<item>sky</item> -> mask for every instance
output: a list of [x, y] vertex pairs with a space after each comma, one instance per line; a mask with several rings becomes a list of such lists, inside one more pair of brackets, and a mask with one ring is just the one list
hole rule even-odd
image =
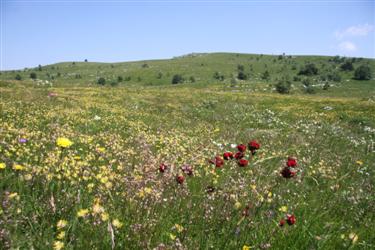
[[299, 1], [271, 0], [205, 0], [201, 1], [195, 0], [97, 0], [93, 1], [81, 0], [1, 0], [1, 49], [0, 70], [20, 69], [66, 61], [78, 61], [115, 62], [169, 58], [193, 52], [226, 52], [299, 55], [336, 55], [375, 58], [375, 0], [364, 1], [360, 0], [303, 0]]

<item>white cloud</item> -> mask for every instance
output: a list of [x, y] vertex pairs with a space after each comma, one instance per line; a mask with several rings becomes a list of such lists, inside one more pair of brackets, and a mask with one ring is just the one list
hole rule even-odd
[[373, 25], [365, 24], [361, 24], [363, 25], [359, 25], [351, 26], [349, 27], [344, 30], [338, 31], [335, 32], [335, 37], [340, 40], [346, 37], [365, 36], [366, 36], [375, 29]]
[[342, 42], [338, 45], [339, 49], [345, 51], [349, 52], [353, 52], [357, 50], [357, 46], [353, 43], [349, 41], [345, 41], [343, 42]]

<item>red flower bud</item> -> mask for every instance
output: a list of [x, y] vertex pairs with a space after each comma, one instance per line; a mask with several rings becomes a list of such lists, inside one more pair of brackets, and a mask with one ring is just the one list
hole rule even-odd
[[185, 177], [182, 175], [178, 175], [176, 176], [176, 180], [179, 184], [183, 184], [184, 183]]
[[239, 144], [237, 147], [237, 149], [241, 152], [247, 151], [246, 150], [246, 146], [243, 144]]
[[288, 167], [284, 167], [280, 173], [284, 178], [290, 178], [295, 176], [297, 172]]
[[284, 226], [286, 222], [285, 221], [284, 219], [281, 219], [279, 223], [279, 226], [282, 227]]
[[234, 158], [239, 159], [243, 158], [244, 156], [245, 155], [241, 152], [237, 152], [234, 156]]
[[295, 158], [289, 157], [288, 156], [287, 165], [289, 167], [296, 167], [297, 165], [297, 160]]
[[226, 160], [233, 159], [233, 153], [231, 152], [226, 152], [223, 154], [223, 158]]
[[224, 161], [221, 157], [217, 156], [215, 158], [215, 166], [218, 167], [218, 168], [223, 166], [224, 162]]
[[166, 167], [168, 166], [163, 163], [161, 163], [159, 167], [159, 171], [162, 173], [164, 173], [168, 167]]
[[287, 214], [287, 221], [288, 225], [292, 225], [296, 223], [296, 219], [294, 214], [290, 215], [291, 214]]
[[260, 147], [260, 145], [257, 141], [253, 140], [248, 143], [249, 150], [253, 152], [254, 151], [259, 149]]
[[240, 165], [238, 166], [244, 167], [248, 165], [248, 160], [244, 159], [240, 159], [238, 163]]

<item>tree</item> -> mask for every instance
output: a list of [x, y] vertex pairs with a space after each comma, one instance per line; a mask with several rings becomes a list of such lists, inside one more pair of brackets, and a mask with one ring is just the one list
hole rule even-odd
[[105, 78], [101, 77], [100, 77], [97, 82], [97, 84], [101, 85], [105, 85], [106, 81]]
[[341, 70], [346, 71], [352, 71], [354, 69], [353, 65], [351, 61], [348, 61], [344, 62], [344, 63], [340, 65]]
[[263, 80], [269, 80], [270, 76], [269, 72], [268, 71], [267, 69], [266, 71], [264, 71], [261, 77]]
[[16, 80], [22, 80], [22, 79], [21, 75], [17, 74], [15, 77]]
[[85, 58], [84, 62], [88, 62], [87, 58], [86, 60]]
[[172, 79], [172, 84], [176, 84], [181, 83], [184, 81], [183, 77], [179, 74], [175, 74]]
[[39, 69], [37, 70], [42, 71], [42, 67], [39, 63], [38, 68]]
[[283, 78], [279, 80], [277, 84], [275, 86], [277, 92], [283, 94], [288, 94], [290, 91], [291, 87], [291, 83], [290, 81], [287, 77], [283, 77]]
[[354, 79], [359, 80], [370, 80], [372, 76], [371, 68], [367, 65], [361, 65], [355, 70], [354, 75]]
[[317, 75], [318, 73], [318, 68], [314, 65], [316, 64], [310, 63], [306, 64], [299, 72], [299, 75], [307, 75], [305, 76]]
[[30, 78], [32, 79], [36, 79], [37, 78], [37, 74], [35, 72], [31, 72], [33, 73], [30, 73]]

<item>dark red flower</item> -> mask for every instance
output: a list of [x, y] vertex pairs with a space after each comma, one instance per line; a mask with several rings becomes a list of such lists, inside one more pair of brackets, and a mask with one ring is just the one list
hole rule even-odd
[[176, 176], [176, 180], [179, 184], [183, 184], [184, 183], [185, 177], [182, 175], [178, 175]]
[[245, 152], [246, 150], [246, 145], [242, 144], [239, 144], [237, 147], [237, 149], [241, 152]]
[[237, 152], [234, 156], [234, 158], [239, 159], [243, 158], [244, 156], [245, 155], [241, 152]]
[[167, 166], [166, 164], [162, 163], [161, 163], [159, 167], [159, 171], [162, 173], [164, 173], [168, 167]]
[[224, 161], [221, 157], [217, 156], [215, 158], [215, 166], [218, 167], [218, 168], [223, 166], [224, 162]]
[[284, 226], [286, 222], [285, 221], [284, 219], [281, 219], [279, 223], [279, 226], [282, 227]]
[[240, 159], [238, 162], [239, 166], [244, 167], [248, 165], [248, 160], [244, 159]]
[[288, 157], [287, 164], [288, 167], [296, 167], [297, 165], [297, 160], [296, 159], [292, 157]]
[[280, 173], [284, 178], [290, 178], [295, 176], [297, 172], [288, 167], [284, 167]]
[[287, 221], [288, 225], [292, 225], [296, 223], [296, 219], [294, 214], [290, 215], [291, 214], [287, 214]]
[[256, 149], [257, 151], [260, 147], [260, 145], [257, 141], [253, 140], [248, 143], [249, 150], [252, 152], [253, 156], [256, 152]]
[[226, 160], [233, 159], [233, 157], [234, 157], [232, 152], [226, 152], [223, 154], [223, 158]]
[[182, 171], [186, 174], [190, 176], [191, 175], [193, 175], [193, 168], [189, 165], [183, 165], [181, 168]]

